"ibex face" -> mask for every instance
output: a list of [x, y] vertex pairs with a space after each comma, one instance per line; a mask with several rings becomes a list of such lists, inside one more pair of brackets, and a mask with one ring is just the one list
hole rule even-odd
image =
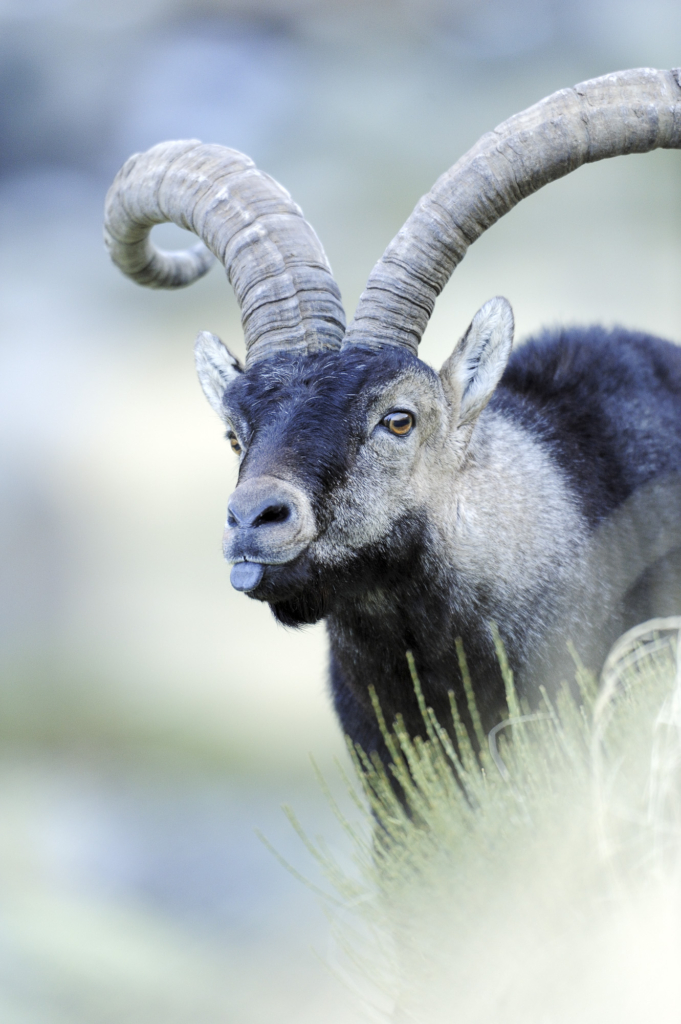
[[289, 625], [314, 621], [328, 614], [339, 586], [360, 592], [385, 576], [385, 560], [394, 562], [422, 539], [426, 525], [439, 521], [438, 507], [444, 500], [450, 508], [456, 503], [456, 473], [464, 461], [473, 426], [503, 371], [512, 344], [513, 322], [510, 306], [504, 299], [493, 299], [482, 308], [439, 375], [405, 349], [369, 350], [356, 345], [340, 351], [294, 356], [281, 354], [262, 360], [243, 373], [217, 337], [203, 333], [196, 342], [197, 365], [206, 396], [223, 417], [231, 443], [240, 460], [239, 484], [229, 501], [224, 538], [224, 556], [233, 563], [232, 582], [235, 588], [272, 604], [275, 614]]

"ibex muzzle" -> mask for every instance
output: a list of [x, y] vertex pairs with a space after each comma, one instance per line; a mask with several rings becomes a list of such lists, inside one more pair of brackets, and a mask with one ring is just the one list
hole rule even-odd
[[291, 562], [308, 547], [315, 534], [315, 524], [309, 500], [301, 490], [282, 480], [269, 476], [259, 476], [239, 484], [230, 498], [227, 511], [227, 520], [223, 537], [223, 551], [227, 561], [234, 563], [231, 574], [231, 581], [235, 589], [247, 592], [255, 591], [263, 577], [266, 566]]

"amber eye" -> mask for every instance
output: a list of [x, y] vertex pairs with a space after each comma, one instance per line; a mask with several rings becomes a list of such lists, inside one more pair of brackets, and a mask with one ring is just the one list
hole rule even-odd
[[241, 453], [242, 449], [234, 433], [230, 431], [227, 435], [227, 439], [229, 440], [232, 450], [237, 454]]
[[386, 415], [381, 422], [381, 423], [394, 434], [399, 436], [403, 436], [409, 433], [412, 429], [414, 425], [414, 418], [411, 413], [404, 411], [395, 411]]

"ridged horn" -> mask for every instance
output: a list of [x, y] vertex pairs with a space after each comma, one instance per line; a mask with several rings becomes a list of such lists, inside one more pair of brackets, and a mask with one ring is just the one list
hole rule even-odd
[[[340, 348], [346, 322], [340, 296], [321, 243], [286, 190], [240, 152], [218, 145], [205, 145], [196, 140], [160, 143], [144, 153], [133, 155], [120, 170], [107, 195], [105, 207], [105, 240], [114, 263], [136, 282], [155, 288], [177, 288], [190, 284], [209, 270], [215, 255], [225, 267], [240, 306], [249, 365], [282, 350], [310, 352]], [[148, 238], [153, 225], [169, 221], [196, 233], [202, 243], [186, 251], [168, 253], [158, 250]]]
[[359, 344], [374, 348], [388, 344], [404, 347], [416, 354], [437, 297], [473, 241], [524, 198], [584, 164], [619, 155], [681, 146], [681, 69], [662, 71], [645, 68], [614, 73], [556, 92], [487, 133], [452, 168], [443, 174], [419, 203], [372, 271], [342, 345]]

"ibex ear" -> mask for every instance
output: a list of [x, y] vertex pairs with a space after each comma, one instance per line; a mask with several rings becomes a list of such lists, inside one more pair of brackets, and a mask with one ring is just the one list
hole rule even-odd
[[195, 357], [196, 367], [200, 383], [207, 400], [218, 415], [224, 420], [224, 408], [222, 404], [222, 399], [227, 386], [242, 370], [237, 360], [217, 336], [207, 331], [201, 331], [197, 337], [195, 344]]
[[512, 309], [508, 301], [501, 297], [495, 297], [484, 304], [475, 315], [469, 327], [440, 371], [440, 376], [446, 393], [453, 407], [459, 409], [459, 426], [470, 422], [477, 417], [489, 400], [503, 373], [510, 354], [513, 340], [514, 324]]

